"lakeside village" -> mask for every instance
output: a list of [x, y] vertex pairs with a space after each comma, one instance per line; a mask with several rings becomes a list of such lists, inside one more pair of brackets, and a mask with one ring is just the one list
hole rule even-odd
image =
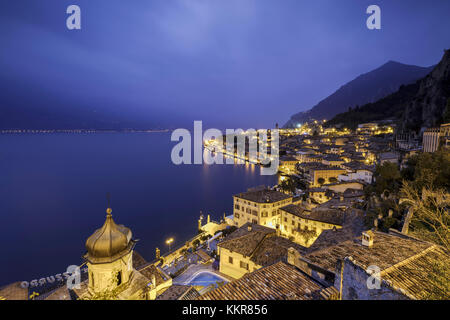
[[[162, 256], [157, 247], [153, 259], [148, 261], [139, 254], [131, 230], [113, 221], [112, 210], [108, 207], [105, 223], [87, 239], [80, 287], [72, 289], [53, 277], [38, 279], [31, 283], [14, 283], [0, 289], [0, 299], [71, 300], [83, 299], [202, 300], [248, 299], [253, 300], [280, 299], [298, 300], [379, 299], [450, 299], [449, 213], [450, 124], [425, 130], [422, 141], [415, 137], [396, 134], [392, 123], [363, 123], [354, 131], [336, 128], [325, 128], [323, 121], [314, 121], [292, 129], [280, 129], [280, 160], [278, 185], [271, 187], [256, 187], [233, 195], [233, 214], [216, 221], [201, 217], [198, 222], [198, 235]], [[206, 141], [205, 147], [215, 142]]]

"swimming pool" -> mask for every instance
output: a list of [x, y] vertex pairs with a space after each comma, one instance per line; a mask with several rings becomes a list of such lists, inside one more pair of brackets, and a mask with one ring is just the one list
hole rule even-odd
[[229, 282], [224, 278], [223, 278], [218, 275], [211, 272], [204, 272], [206, 271], [199, 273], [192, 278], [188, 283], [188, 285], [199, 286], [208, 286], [214, 283], [217, 288], [219, 284], [223, 284]]

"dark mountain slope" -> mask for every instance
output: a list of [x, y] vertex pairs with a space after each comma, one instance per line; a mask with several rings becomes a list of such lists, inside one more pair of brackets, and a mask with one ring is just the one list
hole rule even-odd
[[296, 114], [289, 121], [285, 126], [293, 126], [297, 123], [306, 121], [310, 119], [329, 119], [338, 113], [345, 112], [349, 107], [353, 107], [376, 101], [398, 90], [400, 86], [410, 84], [423, 77], [431, 71], [434, 67], [420, 67], [411, 65], [407, 65], [392, 61], [390, 61], [380, 67], [365, 74], [361, 75], [343, 86], [330, 96], [320, 102], [310, 110]]
[[398, 91], [374, 103], [369, 103], [361, 107], [337, 115], [327, 123], [330, 125], [335, 125], [340, 124], [348, 127], [353, 128], [359, 123], [379, 120], [390, 119], [396, 120], [399, 125], [401, 130], [413, 130], [417, 132], [422, 128], [435, 126], [441, 122], [442, 118], [447, 102], [450, 97], [450, 50], [447, 50], [439, 64], [427, 76], [413, 84], [405, 86], [401, 86]]

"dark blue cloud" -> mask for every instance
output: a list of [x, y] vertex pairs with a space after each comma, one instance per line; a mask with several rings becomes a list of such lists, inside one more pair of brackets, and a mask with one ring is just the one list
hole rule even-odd
[[[351, 79], [390, 60], [425, 66], [437, 63], [444, 48], [449, 47], [450, 1], [421, 1], [243, 0], [163, 0], [105, 1], [4, 0], [0, 5], [0, 84], [2, 91], [0, 104], [27, 104], [41, 109], [43, 102], [50, 108], [65, 108], [82, 112], [87, 109], [137, 115], [168, 124], [187, 125], [194, 120], [204, 120], [207, 125], [223, 127], [262, 127], [284, 122], [294, 113], [310, 107]], [[382, 10], [382, 31], [369, 31], [365, 26], [365, 10], [369, 4], [378, 4]], [[69, 4], [78, 4], [82, 11], [82, 31], [68, 31], [65, 25], [66, 9]]]

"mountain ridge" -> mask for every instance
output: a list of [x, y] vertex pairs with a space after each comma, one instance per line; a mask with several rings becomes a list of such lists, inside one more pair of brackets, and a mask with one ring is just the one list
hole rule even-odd
[[360, 75], [343, 85], [329, 96], [322, 100], [311, 109], [294, 114], [291, 118], [285, 125], [285, 127], [292, 127], [299, 123], [312, 119], [329, 119], [335, 115], [357, 106], [376, 101], [399, 89], [400, 86], [410, 84], [423, 77], [430, 72], [435, 66], [423, 67], [405, 64], [396, 61], [390, 60], [377, 68]]
[[444, 54], [440, 62], [435, 66], [431, 72], [414, 83], [407, 85], [403, 85], [395, 92], [373, 103], [369, 103], [358, 108], [338, 114], [326, 123], [329, 125], [343, 125], [352, 128], [358, 123], [389, 119], [395, 120], [399, 126], [400, 131], [413, 131], [418, 132], [423, 130], [428, 127], [432, 127], [439, 124], [443, 121], [443, 114], [448, 103], [450, 103], [450, 50], [444, 50]]

